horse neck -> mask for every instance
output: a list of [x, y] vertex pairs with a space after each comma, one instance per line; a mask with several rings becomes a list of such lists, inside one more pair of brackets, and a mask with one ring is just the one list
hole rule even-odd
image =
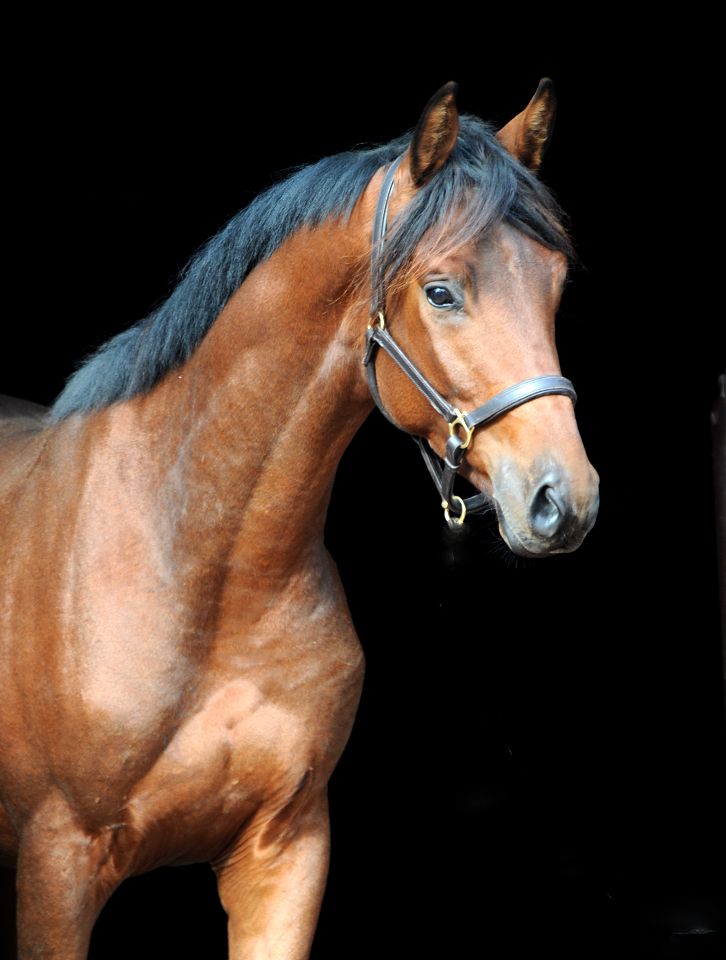
[[297, 232], [268, 260], [256, 267], [227, 305], [187, 365], [170, 373], [149, 396], [136, 401], [139, 425], [148, 442], [154, 466], [150, 492], [165, 518], [164, 539], [190, 563], [207, 569], [221, 563], [253, 578], [286, 578], [296, 566], [321, 548], [324, 524], [336, 467], [345, 448], [373, 406], [361, 372], [361, 355], [367, 310], [355, 293], [354, 275], [361, 262], [362, 242], [353, 217], [346, 230], [334, 222]]

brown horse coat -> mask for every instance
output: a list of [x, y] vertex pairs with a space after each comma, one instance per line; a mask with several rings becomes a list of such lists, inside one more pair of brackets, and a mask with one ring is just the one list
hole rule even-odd
[[[98, 911], [123, 878], [166, 864], [212, 861], [229, 921], [230, 958], [306, 958], [310, 949], [329, 863], [326, 785], [350, 733], [363, 680], [363, 658], [335, 565], [323, 544], [323, 527], [338, 460], [373, 406], [360, 359], [368, 314], [364, 296], [374, 208], [383, 173], [379, 169], [346, 220], [299, 228], [252, 271], [185, 364], [172, 367], [150, 391], [49, 424], [43, 407], [5, 397], [0, 408], [0, 623], [0, 738], [0, 849], [17, 866], [19, 956], [83, 959]], [[470, 409], [512, 382], [559, 371], [552, 328], [566, 268], [565, 257], [503, 223], [486, 238], [424, 261], [390, 296], [389, 319], [398, 339], [440, 391]], [[512, 547], [533, 556], [574, 549], [595, 520], [598, 479], [585, 457], [569, 398], [551, 395], [531, 402], [477, 432], [467, 458], [467, 476], [495, 499], [504, 535]], [[430, 101], [396, 179], [390, 214], [394, 220], [439, 171], [455, 144], [457, 119], [451, 84]], [[377, 368], [382, 397], [398, 424], [425, 437], [442, 455], [446, 427], [388, 358], [381, 355]], [[551, 129], [552, 86], [543, 85], [528, 108], [501, 132], [502, 143], [535, 169]], [[544, 538], [533, 533], [527, 513], [546, 476], [568, 511], [568, 530]], [[458, 290], [463, 306], [445, 316], [426, 298], [426, 283]]]

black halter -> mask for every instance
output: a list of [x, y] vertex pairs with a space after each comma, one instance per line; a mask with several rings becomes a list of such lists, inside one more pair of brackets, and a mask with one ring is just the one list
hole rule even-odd
[[[483, 493], [463, 499], [453, 493], [454, 480], [476, 427], [489, 423], [495, 418], [522, 404], [545, 395], [558, 394], [568, 396], [574, 404], [577, 398], [572, 383], [560, 375], [537, 376], [507, 388], [470, 413], [462, 413], [438, 393], [395, 342], [385, 327], [384, 309], [385, 297], [382, 269], [374, 266], [382, 262], [380, 256], [386, 230], [388, 206], [393, 187], [395, 173], [403, 157], [399, 157], [391, 165], [386, 173], [379, 193], [373, 226], [371, 280], [371, 311], [363, 360], [371, 393], [375, 403], [388, 420], [398, 426], [384, 408], [378, 389], [375, 368], [376, 347], [382, 347], [397, 364], [449, 425], [450, 437], [446, 445], [446, 455], [443, 463], [422, 437], [414, 436], [433, 480], [440, 494], [447, 522], [451, 527], [461, 525], [466, 514], [480, 512], [489, 508], [489, 498]], [[463, 440], [456, 432], [459, 426], [467, 433]]]

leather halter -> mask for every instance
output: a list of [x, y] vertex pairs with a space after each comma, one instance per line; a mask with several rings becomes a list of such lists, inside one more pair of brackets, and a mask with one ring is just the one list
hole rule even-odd
[[[507, 388], [470, 413], [463, 413], [440, 395], [395, 342], [386, 328], [384, 313], [385, 296], [381, 254], [386, 231], [388, 207], [396, 172], [402, 160], [402, 156], [393, 162], [386, 173], [379, 193], [373, 227], [371, 266], [371, 310], [363, 362], [372, 396], [377, 406], [390, 422], [399, 427], [385, 409], [378, 390], [375, 366], [376, 348], [381, 347], [392, 358], [448, 424], [450, 434], [443, 463], [423, 437], [415, 436], [427, 467], [440, 494], [447, 522], [452, 529], [461, 526], [466, 514], [486, 511], [491, 501], [485, 493], [463, 499], [453, 493], [454, 480], [476, 427], [484, 425], [522, 404], [543, 396], [555, 394], [569, 396], [574, 405], [578, 397], [570, 380], [558, 375], [547, 375], [530, 378]], [[467, 433], [463, 440], [456, 432], [459, 425]]]

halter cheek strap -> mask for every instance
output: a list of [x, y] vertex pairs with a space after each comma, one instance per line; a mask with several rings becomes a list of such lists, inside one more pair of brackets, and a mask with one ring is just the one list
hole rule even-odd
[[[534, 377], [507, 388], [470, 413], [463, 413], [439, 394], [395, 341], [386, 328], [384, 313], [385, 296], [381, 254], [386, 230], [388, 207], [396, 171], [401, 162], [401, 156], [391, 164], [385, 175], [378, 197], [373, 229], [371, 267], [371, 310], [363, 359], [370, 391], [377, 406], [388, 420], [398, 427], [383, 405], [377, 385], [375, 358], [378, 347], [384, 349], [449, 425], [450, 436], [446, 446], [445, 460], [441, 461], [423, 438], [415, 436], [427, 467], [441, 497], [446, 519], [450, 526], [462, 525], [466, 513], [481, 512], [489, 507], [489, 499], [484, 493], [464, 499], [453, 494], [454, 480], [476, 427], [484, 425], [522, 404], [546, 395], [566, 395], [575, 403], [577, 398], [572, 383], [560, 375], [549, 375]], [[453, 519], [454, 500], [460, 505]], [[459, 436], [459, 428], [465, 432], [465, 437]]]

